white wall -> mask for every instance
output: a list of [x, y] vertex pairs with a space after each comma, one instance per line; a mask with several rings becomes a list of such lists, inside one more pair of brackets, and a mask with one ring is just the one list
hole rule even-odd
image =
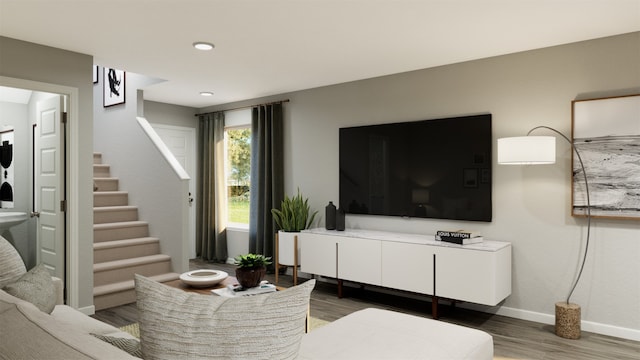
[[[290, 102], [285, 104], [285, 190], [292, 195], [298, 186], [314, 208], [321, 211], [328, 201], [338, 201], [338, 128], [349, 126], [437, 118], [488, 112], [493, 114], [493, 142], [501, 137], [523, 135], [535, 125], [547, 125], [571, 135], [571, 100], [640, 92], [640, 33], [624, 35], [394, 75], [203, 109], [209, 111], [288, 98]], [[495, 145], [493, 151], [493, 221], [488, 223], [364, 216], [347, 216], [347, 227], [431, 234], [442, 228], [477, 228], [488, 239], [510, 241], [513, 245], [513, 293], [499, 308], [486, 310], [547, 323], [553, 322], [554, 303], [565, 299], [577, 270], [583, 243], [586, 221], [570, 217], [570, 150], [568, 144], [558, 140], [558, 163], [554, 166], [520, 167], [497, 166]], [[583, 329], [640, 340], [640, 222], [599, 219], [593, 222], [592, 243], [583, 277], [571, 300], [582, 306]]]

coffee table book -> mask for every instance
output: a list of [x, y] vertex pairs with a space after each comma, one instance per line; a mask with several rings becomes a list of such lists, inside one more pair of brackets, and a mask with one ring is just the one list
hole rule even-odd
[[214, 294], [225, 297], [235, 297], [250, 296], [274, 292], [277, 290], [275, 285], [266, 283], [263, 283], [257, 287], [246, 289], [242, 289], [242, 287], [238, 285], [239, 286], [230, 285], [223, 288], [213, 289], [210, 291]]

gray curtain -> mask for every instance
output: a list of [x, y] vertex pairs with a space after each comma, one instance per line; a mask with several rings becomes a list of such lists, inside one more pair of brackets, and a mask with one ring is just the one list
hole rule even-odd
[[198, 179], [196, 199], [196, 254], [204, 260], [221, 262], [225, 262], [227, 258], [226, 221], [227, 217], [226, 202], [226, 190], [224, 174], [224, 113], [216, 112], [199, 116], [198, 149]]
[[280, 207], [284, 192], [283, 130], [283, 115], [282, 104], [276, 104], [256, 106], [252, 111], [251, 169], [249, 251], [253, 253], [257, 253], [272, 257], [274, 253], [274, 241], [275, 225], [270, 210], [275, 207]]

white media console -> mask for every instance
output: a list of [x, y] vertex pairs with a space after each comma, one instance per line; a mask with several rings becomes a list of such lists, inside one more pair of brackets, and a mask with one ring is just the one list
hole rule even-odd
[[402, 290], [432, 296], [432, 316], [438, 318], [437, 307], [439, 298], [465, 301], [485, 305], [494, 306], [511, 294], [511, 244], [507, 242], [489, 241], [468, 245], [459, 245], [436, 241], [433, 235], [421, 235], [376, 231], [356, 230], [336, 231], [317, 228], [303, 231], [299, 234], [301, 263], [301, 271], [312, 274], [338, 279], [338, 296], [342, 298], [342, 285], [344, 280]]

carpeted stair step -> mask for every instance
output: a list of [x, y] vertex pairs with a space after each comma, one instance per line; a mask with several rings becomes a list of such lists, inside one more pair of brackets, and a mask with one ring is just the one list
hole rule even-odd
[[93, 176], [96, 177], [110, 177], [110, 165], [102, 164], [93, 164]]
[[125, 281], [134, 279], [134, 274], [140, 274], [146, 276], [150, 276], [172, 272], [171, 265], [171, 259], [169, 255], [162, 254], [153, 255], [140, 257], [120, 260], [116, 260], [102, 263], [95, 263], [93, 267], [94, 273], [94, 288], [101, 286]]
[[102, 164], [102, 154], [100, 153], [94, 152], [93, 155], [93, 164]]
[[96, 191], [102, 192], [107, 191], [118, 191], [119, 187], [119, 180], [118, 178], [108, 177], [94, 177], [94, 187], [97, 187]]
[[124, 206], [128, 205], [128, 192], [124, 191], [95, 191], [94, 194], [94, 207], [113, 206]]
[[94, 263], [100, 263], [137, 257], [147, 256], [160, 253], [159, 239], [152, 237], [144, 237], [146, 238], [141, 238], [118, 240], [94, 243]]
[[97, 224], [93, 224], [94, 232], [94, 243], [117, 240], [148, 237], [149, 233], [148, 223], [144, 221], [130, 221], [128, 222], [121, 222]]
[[179, 274], [173, 273], [170, 255], [160, 254], [160, 239], [149, 236], [149, 224], [144, 221], [139, 221], [139, 212], [137, 206], [130, 206], [128, 192], [119, 190], [119, 179], [111, 176], [110, 165], [103, 164], [102, 153], [93, 153], [94, 191], [94, 267], [94, 306], [98, 310], [135, 302], [134, 277], [136, 273], [149, 277], [160, 282], [172, 281], [179, 278]]
[[[122, 305], [132, 303], [136, 301], [134, 279], [120, 282], [94, 287], [93, 296], [94, 294], [94, 305], [96, 310], [100, 310]], [[165, 273], [160, 275], [148, 276], [151, 279], [160, 282], [167, 282], [179, 279], [179, 274], [175, 273]]]
[[93, 223], [96, 224], [112, 223], [121, 222], [138, 221], [138, 208], [135, 206], [105, 206], [103, 207], [95, 207], [94, 212]]

